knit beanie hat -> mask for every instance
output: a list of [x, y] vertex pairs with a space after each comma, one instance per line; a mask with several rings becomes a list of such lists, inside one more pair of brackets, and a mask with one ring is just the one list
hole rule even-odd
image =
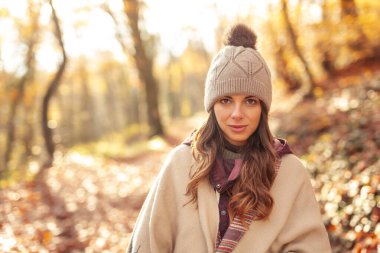
[[257, 37], [253, 31], [245, 25], [237, 24], [230, 29], [225, 38], [224, 46], [213, 59], [208, 72], [205, 84], [205, 90], [204, 105], [207, 112], [209, 112], [218, 98], [228, 95], [244, 93], [257, 97], [264, 102], [269, 112], [272, 98], [272, 93], [271, 76], [270, 71], [265, 61], [256, 49], [255, 45]]

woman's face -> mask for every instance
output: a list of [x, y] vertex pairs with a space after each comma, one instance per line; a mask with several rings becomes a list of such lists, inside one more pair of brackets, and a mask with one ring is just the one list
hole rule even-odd
[[260, 121], [261, 111], [261, 105], [259, 99], [253, 96], [245, 94], [239, 94], [235, 95], [231, 95], [222, 97], [218, 99], [213, 108], [215, 113], [218, 124], [222, 131], [226, 140], [232, 144], [237, 146], [241, 146], [245, 144], [250, 136], [255, 132], [257, 128]]

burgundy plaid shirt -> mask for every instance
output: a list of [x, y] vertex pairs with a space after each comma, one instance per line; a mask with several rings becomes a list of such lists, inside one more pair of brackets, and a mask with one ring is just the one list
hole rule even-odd
[[230, 191], [234, 183], [240, 172], [242, 161], [242, 159], [222, 158], [224, 159], [217, 159], [215, 166], [210, 176], [210, 181], [216, 191], [218, 191], [220, 195], [218, 207], [219, 207], [219, 216], [220, 220], [219, 225], [219, 232], [222, 239], [230, 223], [229, 217], [227, 209], [229, 200], [231, 196], [231, 192]]

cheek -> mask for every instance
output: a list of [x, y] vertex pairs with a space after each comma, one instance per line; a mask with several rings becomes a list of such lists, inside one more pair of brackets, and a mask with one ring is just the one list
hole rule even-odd
[[219, 126], [220, 127], [224, 126], [223, 125], [223, 121], [220, 114], [215, 114], [217, 123]]
[[218, 123], [220, 126], [220, 124], [226, 117], [226, 111], [221, 108], [220, 107], [215, 105], [214, 108], [214, 112]]
[[255, 116], [255, 118], [259, 121], [260, 121], [261, 115], [261, 111], [259, 111]]
[[256, 122], [258, 124], [260, 122], [261, 114], [261, 108], [259, 108], [259, 109], [253, 112], [250, 116], [250, 118], [252, 122]]

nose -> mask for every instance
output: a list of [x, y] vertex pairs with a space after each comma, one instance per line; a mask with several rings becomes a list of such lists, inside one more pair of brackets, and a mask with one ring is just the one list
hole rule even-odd
[[236, 119], [235, 120], [243, 118], [243, 112], [241, 106], [238, 104], [237, 103], [234, 107], [231, 115], [232, 119]]

